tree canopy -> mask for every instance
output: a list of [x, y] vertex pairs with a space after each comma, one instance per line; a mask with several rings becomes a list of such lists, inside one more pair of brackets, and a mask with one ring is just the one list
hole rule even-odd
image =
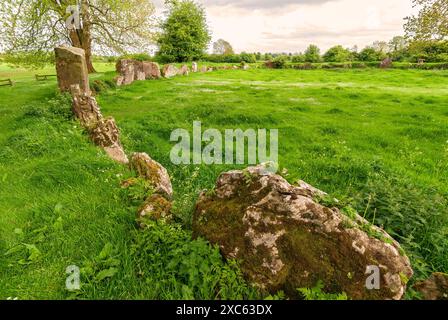
[[161, 25], [161, 32], [158, 38], [157, 42], [159, 46], [159, 50], [158, 54], [162, 60], [169, 62], [184, 62], [201, 58], [205, 52], [211, 39], [208, 27], [204, 8], [192, 0], [171, 0], [166, 3], [168, 7], [167, 18]]
[[318, 46], [311, 44], [306, 50], [304, 54], [306, 63], [307, 62], [312, 62], [310, 63], [316, 62], [320, 62], [321, 58], [320, 54], [320, 50]]
[[331, 48], [324, 54], [323, 59], [327, 62], [341, 62], [350, 61], [351, 59], [351, 52], [347, 49], [344, 48], [340, 45]]
[[224, 54], [222, 55], [234, 54], [234, 52], [233, 48], [230, 43], [225, 40], [221, 39], [220, 39], [213, 43], [213, 53], [216, 54]]
[[414, 40], [444, 40], [448, 39], [448, 0], [413, 0], [413, 5], [420, 8], [418, 15], [409, 17], [406, 18], [407, 22], [404, 27], [405, 28], [406, 36]]
[[379, 61], [383, 60], [386, 56], [383, 52], [378, 50], [373, 47], [365, 47], [358, 55], [358, 59], [361, 61]]
[[[154, 7], [149, 0], [129, 0], [125, 1], [105, 0], [82, 0], [79, 6], [76, 0], [2, 0], [0, 7], [0, 15], [2, 22], [0, 39], [5, 51], [12, 55], [23, 53], [43, 53], [51, 51], [54, 47], [63, 44], [69, 44], [73, 46], [83, 48], [86, 52], [89, 71], [94, 71], [91, 59], [93, 50], [100, 54], [107, 54], [122, 53], [132, 51], [141, 51], [143, 46], [148, 45], [152, 40], [154, 23], [152, 21]], [[81, 29], [67, 29], [66, 21], [72, 13], [67, 8], [74, 5], [78, 5]], [[39, 57], [39, 54], [33, 54], [29, 57]], [[28, 62], [33, 64], [33, 58]]]

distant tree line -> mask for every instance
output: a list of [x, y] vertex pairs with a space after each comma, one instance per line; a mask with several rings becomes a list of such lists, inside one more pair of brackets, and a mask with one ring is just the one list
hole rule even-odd
[[359, 51], [357, 47], [349, 48], [345, 48], [341, 45], [337, 45], [329, 49], [322, 54], [320, 48], [315, 45], [311, 45], [302, 53], [248, 53], [244, 52], [240, 54], [218, 54], [204, 55], [203, 59], [211, 62], [222, 63], [239, 63], [241, 62], [254, 63], [258, 61], [272, 61], [276, 63], [288, 62], [297, 63], [343, 62], [359, 61], [364, 62], [377, 62], [389, 57], [398, 62], [411, 62], [415, 63], [420, 61], [431, 62], [448, 62], [448, 41], [444, 40], [440, 41], [436, 40], [423, 40], [407, 41], [403, 36], [396, 36], [390, 42], [377, 41], [370, 45]]

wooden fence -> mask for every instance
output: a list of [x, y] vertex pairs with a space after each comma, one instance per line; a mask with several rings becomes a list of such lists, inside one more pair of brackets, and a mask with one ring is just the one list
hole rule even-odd
[[43, 81], [48, 80], [48, 78], [52, 77], [56, 77], [56, 75], [40, 75], [36, 74], [35, 77], [37, 81]]

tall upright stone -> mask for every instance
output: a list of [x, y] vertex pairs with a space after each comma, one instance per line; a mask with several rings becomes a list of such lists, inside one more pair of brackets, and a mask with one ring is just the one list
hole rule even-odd
[[385, 59], [380, 63], [380, 68], [385, 69], [391, 68], [393, 64], [393, 60], [389, 57]]
[[89, 80], [88, 75], [88, 70], [86, 62], [85, 53], [83, 49], [72, 47], [55, 47], [56, 67], [58, 83], [59, 87], [62, 92], [70, 92], [72, 85], [79, 85], [80, 90], [86, 94], [90, 94]]
[[198, 72], [198, 64], [195, 62], [193, 62], [192, 65], [192, 72], [194, 73]]

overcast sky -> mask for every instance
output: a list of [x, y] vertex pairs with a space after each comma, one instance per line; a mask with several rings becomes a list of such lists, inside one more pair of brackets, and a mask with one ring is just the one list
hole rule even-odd
[[[411, 0], [196, 0], [206, 8], [208, 21], [214, 41], [220, 38], [230, 41], [236, 52], [246, 51], [251, 52], [301, 52], [311, 43], [317, 44], [323, 51], [336, 44], [350, 48], [356, 45], [361, 48], [377, 40], [390, 40], [394, 35], [403, 35], [403, 18], [413, 12]], [[162, 0], [155, 0], [158, 10], [163, 9]]]

